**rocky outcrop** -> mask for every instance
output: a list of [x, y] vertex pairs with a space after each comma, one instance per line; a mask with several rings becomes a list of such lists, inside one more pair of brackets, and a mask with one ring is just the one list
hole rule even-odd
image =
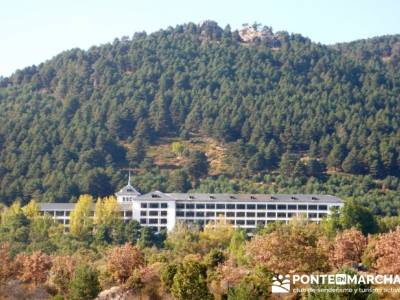
[[243, 43], [244, 42], [252, 42], [257, 39], [262, 39], [260, 40], [266, 39], [270, 39], [274, 37], [274, 35], [271, 28], [265, 26], [262, 30], [258, 30], [258, 28], [253, 26], [245, 26], [240, 30], [239, 31], [239, 35]]
[[132, 292], [128, 290], [118, 286], [114, 286], [109, 289], [105, 290], [104, 290], [97, 296], [96, 300], [124, 300], [135, 299], [134, 295]]
[[269, 47], [274, 48], [279, 48], [281, 44], [279, 35], [274, 34], [271, 27], [264, 26], [260, 30], [259, 27], [254, 25], [252, 26], [246, 25], [241, 29], [240, 28], [239, 33], [240, 41], [243, 43], [253, 43], [258, 41], [262, 41], [263, 43]]

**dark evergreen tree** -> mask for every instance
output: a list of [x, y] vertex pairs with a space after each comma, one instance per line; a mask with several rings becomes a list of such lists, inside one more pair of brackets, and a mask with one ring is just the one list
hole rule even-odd
[[139, 223], [135, 220], [129, 220], [125, 225], [124, 236], [124, 240], [132, 244], [136, 244], [140, 237], [141, 228]]
[[327, 163], [329, 167], [332, 167], [336, 169], [341, 168], [341, 166], [342, 162], [345, 157], [345, 151], [344, 147], [340, 144], [335, 144], [332, 149], [327, 159]]
[[349, 152], [349, 153], [343, 162], [342, 165], [343, 170], [348, 173], [357, 174], [361, 174], [364, 170], [363, 164], [360, 160], [358, 155], [356, 151], [353, 150]]
[[183, 170], [175, 170], [170, 173], [168, 180], [168, 189], [172, 192], [186, 192], [191, 188], [191, 184], [187, 172]]
[[198, 151], [194, 151], [190, 153], [188, 160], [186, 164], [186, 169], [189, 175], [190, 176], [195, 180], [197, 180], [204, 176], [208, 174], [209, 163], [208, 162], [207, 157], [204, 152]]
[[307, 175], [312, 177], [321, 178], [323, 177], [326, 171], [326, 165], [322, 162], [317, 159], [309, 159], [307, 162]]
[[247, 168], [251, 174], [256, 173], [265, 169], [266, 165], [266, 161], [263, 155], [259, 152], [257, 153], [251, 157], [247, 164]]
[[291, 177], [294, 175], [294, 172], [296, 164], [298, 160], [298, 156], [296, 154], [288, 152], [285, 152], [282, 156], [280, 160], [280, 165], [279, 167], [280, 173], [282, 176]]
[[96, 270], [95, 270], [89, 265], [81, 265], [76, 268], [73, 278], [70, 283], [69, 290], [69, 298], [75, 300], [90, 300], [96, 298], [100, 290], [100, 286], [98, 278], [98, 274]]

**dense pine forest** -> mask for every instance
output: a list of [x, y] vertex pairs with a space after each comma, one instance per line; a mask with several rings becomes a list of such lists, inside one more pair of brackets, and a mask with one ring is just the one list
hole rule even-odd
[[[212, 192], [235, 191], [280, 192], [287, 191], [333, 193], [343, 197], [353, 197], [379, 215], [396, 215], [400, 206], [399, 185], [400, 167], [400, 35], [386, 36], [329, 46], [316, 43], [298, 34], [273, 32], [271, 28], [255, 24], [239, 31], [220, 27], [214, 22], [208, 21], [197, 25], [192, 23], [172, 27], [149, 34], [143, 32], [83, 51], [79, 49], [68, 50], [37, 66], [28, 67], [0, 80], [0, 201], [8, 205], [18, 199], [25, 205], [32, 199], [51, 202], [74, 201], [81, 195], [107, 196], [126, 183], [126, 167], [136, 168], [134, 183], [143, 192], [155, 189], [166, 191], [186, 191], [191, 189]], [[227, 167], [217, 169], [207, 159], [212, 154], [186, 146], [203, 143], [211, 139], [223, 152], [217, 163]], [[181, 158], [179, 164], [167, 165], [155, 159], [151, 152], [167, 151]], [[156, 148], [170, 140], [171, 148]]]

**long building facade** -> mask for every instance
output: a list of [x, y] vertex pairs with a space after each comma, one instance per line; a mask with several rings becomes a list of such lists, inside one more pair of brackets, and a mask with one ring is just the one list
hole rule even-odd
[[[235, 227], [240, 227], [246, 229], [252, 229], [278, 221], [286, 222], [295, 217], [302, 215], [312, 221], [319, 222], [330, 213], [332, 208], [338, 209], [343, 206], [343, 202], [340, 198], [330, 195], [298, 194], [276, 194], [272, 195], [262, 194], [218, 194], [196, 193], [165, 193], [156, 191], [141, 195], [132, 185], [129, 180], [128, 184], [115, 194], [121, 209], [121, 218], [126, 221], [133, 219], [139, 222], [141, 226], [149, 226], [155, 231], [165, 230], [169, 231], [173, 229], [176, 223], [180, 221], [197, 224], [202, 226], [221, 217], [223, 217]], [[75, 208], [75, 203], [40, 203], [41, 213], [51, 215], [58, 222], [68, 227], [70, 213]]]

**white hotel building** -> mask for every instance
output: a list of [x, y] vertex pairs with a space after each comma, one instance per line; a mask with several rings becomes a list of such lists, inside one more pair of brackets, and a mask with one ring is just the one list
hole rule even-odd
[[[177, 222], [181, 221], [199, 224], [201, 226], [222, 216], [235, 227], [240, 227], [246, 229], [253, 229], [276, 221], [287, 222], [292, 218], [303, 214], [309, 220], [318, 222], [330, 213], [331, 208], [339, 208], [343, 206], [343, 201], [335, 196], [329, 195], [289, 194], [276, 194], [272, 195], [262, 194], [217, 194], [195, 193], [165, 193], [156, 191], [141, 195], [128, 181], [128, 185], [116, 193], [117, 200], [120, 204], [121, 210], [121, 216], [125, 221], [133, 219], [138, 221], [140, 225], [150, 227], [155, 231], [166, 230], [171, 231]], [[49, 214], [58, 222], [68, 227], [70, 213], [75, 207], [75, 203], [40, 203], [41, 212]]]

